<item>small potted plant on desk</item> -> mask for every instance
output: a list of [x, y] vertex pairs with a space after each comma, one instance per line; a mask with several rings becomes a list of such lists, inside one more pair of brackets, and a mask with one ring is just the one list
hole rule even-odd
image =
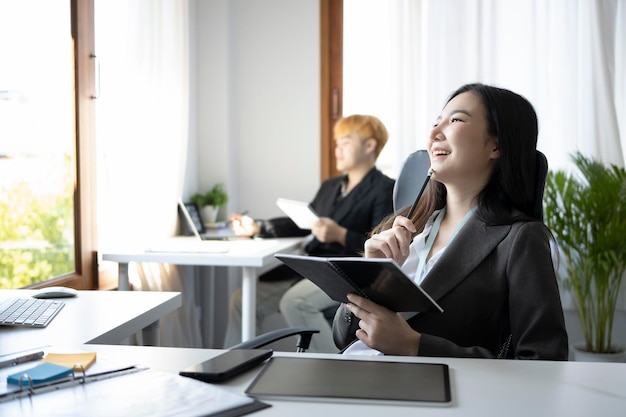
[[217, 184], [211, 189], [204, 193], [196, 193], [191, 197], [191, 201], [197, 205], [200, 211], [203, 222], [215, 225], [219, 211], [219, 208], [226, 204], [228, 200], [228, 197], [222, 184]]
[[617, 299], [619, 295], [621, 283], [626, 270], [626, 171], [614, 165], [609, 167], [585, 157], [578, 152], [571, 157], [581, 175], [577, 176], [560, 171], [548, 173], [544, 201], [546, 225], [553, 231], [566, 265], [566, 276], [562, 281], [571, 292], [580, 317], [584, 336], [584, 343], [572, 345], [575, 360], [624, 362], [624, 346], [612, 345], [612, 331]]

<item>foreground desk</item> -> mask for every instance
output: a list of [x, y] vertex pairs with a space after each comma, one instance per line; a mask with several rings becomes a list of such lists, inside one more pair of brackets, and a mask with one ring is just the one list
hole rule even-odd
[[[144, 344], [158, 345], [159, 318], [181, 307], [182, 298], [179, 292], [131, 292], [109, 291], [80, 291], [77, 297], [59, 299], [66, 304], [49, 325], [44, 328], [29, 328], [6, 326], [0, 326], [0, 353], [5, 354], [48, 345], [74, 345], [87, 343], [116, 344], [142, 330]], [[19, 289], [21, 290], [0, 290], [0, 298], [23, 297], [30, 297], [35, 290]]]
[[[133, 250], [124, 250], [116, 252], [105, 251], [102, 256], [103, 260], [117, 262], [119, 266], [119, 290], [129, 290], [128, 266], [129, 262], [150, 262], [180, 265], [207, 266], [227, 266], [243, 268], [242, 292], [242, 335], [243, 341], [255, 336], [256, 288], [257, 278], [259, 274], [281, 264], [273, 257], [277, 253], [299, 253], [304, 238], [287, 238], [220, 241], [207, 241], [199, 242], [193, 237], [175, 237], [159, 244], [160, 251], [149, 251], [144, 248]], [[202, 251], [202, 244], [206, 244], [206, 251]]]
[[[622, 417], [626, 409], [626, 363], [611, 363], [527, 361], [447, 358], [359, 357], [363, 359], [448, 363], [450, 371], [453, 401], [451, 407], [411, 407], [391, 405], [367, 405], [340, 403], [269, 401], [274, 407], [252, 414], [260, 416], [340, 416], [353, 415], [361, 417], [376, 416], [435, 416], [492, 417], [513, 416], [527, 417], [582, 416]], [[90, 345], [86, 349], [97, 351], [99, 356], [122, 358], [157, 369], [175, 373], [184, 368], [219, 354], [220, 350], [125, 346], [112, 346]], [[227, 383], [218, 385], [232, 392], [243, 393], [260, 368], [256, 368]], [[311, 357], [341, 358], [341, 355], [275, 352], [275, 355], [285, 356], [304, 355]], [[372, 375], [372, 384], [385, 383]]]

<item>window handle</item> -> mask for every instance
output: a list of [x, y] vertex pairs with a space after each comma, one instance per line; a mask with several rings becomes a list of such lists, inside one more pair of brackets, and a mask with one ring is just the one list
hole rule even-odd
[[90, 54], [90, 58], [94, 61], [95, 73], [95, 93], [91, 95], [92, 100], [93, 99], [98, 99], [100, 96], [100, 61], [98, 57], [94, 54]]

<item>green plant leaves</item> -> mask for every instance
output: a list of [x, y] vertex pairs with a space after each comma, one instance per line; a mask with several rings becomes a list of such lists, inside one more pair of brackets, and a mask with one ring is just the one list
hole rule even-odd
[[611, 348], [611, 334], [615, 307], [623, 276], [626, 271], [626, 171], [622, 168], [612, 165], [608, 167], [577, 152], [571, 157], [579, 171], [576, 175], [560, 171], [550, 171], [547, 177], [544, 198], [545, 222], [555, 235], [560, 249], [567, 263], [565, 283], [571, 291], [580, 315], [587, 350], [597, 352], [609, 352]]
[[192, 196], [191, 199], [199, 208], [209, 205], [212, 206], [222, 206], [227, 203], [228, 197], [223, 185], [218, 183], [210, 190], [204, 193], [197, 193]]

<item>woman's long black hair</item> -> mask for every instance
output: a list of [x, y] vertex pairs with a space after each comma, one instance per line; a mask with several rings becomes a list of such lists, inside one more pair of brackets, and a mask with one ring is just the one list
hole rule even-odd
[[[479, 83], [465, 84], [451, 94], [446, 103], [462, 93], [471, 92], [480, 98], [484, 106], [489, 135], [496, 138], [500, 154], [488, 183], [479, 195], [477, 216], [488, 225], [507, 224], [522, 220], [538, 219], [533, 212], [535, 196], [537, 195], [535, 188], [536, 150], [538, 131], [537, 115], [532, 105], [526, 98], [509, 90]], [[446, 191], [444, 184], [431, 180], [411, 220], [416, 226], [417, 230], [421, 231], [432, 213], [445, 205]], [[408, 208], [385, 219], [372, 233], [376, 233], [390, 227], [396, 215], [408, 213]], [[522, 213], [514, 214], [513, 209]]]

